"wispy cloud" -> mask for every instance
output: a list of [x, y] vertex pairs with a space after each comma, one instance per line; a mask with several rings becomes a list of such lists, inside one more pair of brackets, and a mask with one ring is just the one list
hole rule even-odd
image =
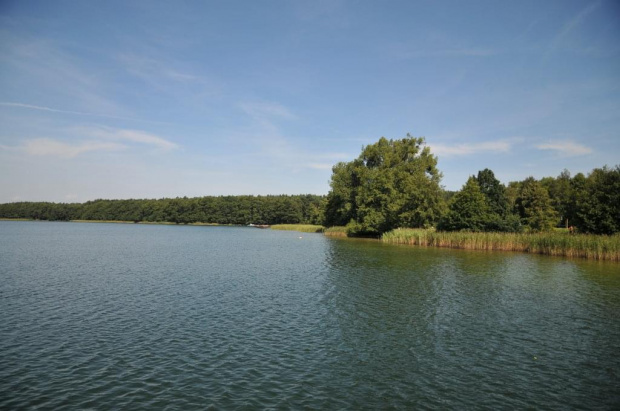
[[104, 114], [98, 113], [84, 112], [68, 110], [59, 109], [55, 108], [21, 103], [13, 102], [0, 102], [0, 106], [20, 108], [27, 109], [50, 112], [56, 113], [77, 115], [82, 116], [90, 116], [108, 118], [127, 120], [134, 120], [141, 121], [141, 120], [134, 118], [111, 115]]
[[34, 138], [24, 140], [22, 144], [14, 146], [0, 145], [0, 149], [7, 151], [21, 152], [34, 156], [47, 156], [65, 158], [73, 158], [88, 152], [111, 151], [127, 150], [137, 147], [135, 143], [153, 147], [160, 150], [170, 150], [178, 148], [177, 144], [161, 137], [141, 130], [121, 129], [116, 129], [105, 127], [76, 127], [65, 131], [69, 137], [65, 139], [51, 138]]
[[555, 45], [568, 35], [576, 28], [594, 11], [601, 6], [601, 1], [596, 1], [590, 3], [572, 18], [565, 23], [560, 31], [553, 40]]
[[596, 1], [590, 3], [574, 16], [563, 24], [562, 27], [551, 41], [545, 54], [542, 61], [546, 61], [550, 56], [553, 53], [561, 47], [562, 47], [563, 43], [570, 44], [570, 48], [574, 48], [574, 42], [564, 41], [575, 30], [581, 26], [588, 16], [601, 6], [601, 1]]
[[117, 60], [128, 73], [138, 78], [147, 84], [152, 88], [171, 95], [183, 95], [186, 100], [188, 91], [193, 96], [218, 94], [222, 88], [222, 84], [211, 76], [204, 74], [204, 68], [196, 68], [189, 64], [184, 64], [176, 60], [172, 60], [154, 50], [150, 50], [149, 54], [157, 56], [156, 57], [125, 53], [117, 56]]
[[3, 43], [4, 47], [0, 60], [8, 71], [14, 73], [13, 80], [16, 85], [35, 90], [42, 95], [72, 100], [76, 105], [89, 108], [84, 112], [93, 113], [119, 113], [121, 109], [110, 96], [110, 85], [104, 80], [106, 76], [103, 70], [89, 59], [80, 56], [63, 48], [61, 44], [48, 39], [40, 39], [29, 37], [21, 37], [8, 33]]
[[562, 142], [558, 141], [556, 142], [551, 142], [549, 143], [536, 145], [535, 147], [541, 150], [550, 150], [555, 152], [560, 155], [568, 157], [579, 156], [588, 154], [592, 153], [593, 150], [590, 148], [580, 144], [568, 141], [564, 141]]
[[451, 145], [439, 144], [429, 144], [432, 153], [439, 156], [464, 156], [476, 154], [483, 152], [491, 152], [502, 153], [510, 151], [512, 145], [512, 141], [503, 140], [498, 141], [494, 141], [475, 143], [464, 143]]
[[120, 150], [127, 147], [119, 143], [92, 141], [75, 144], [68, 143], [57, 140], [46, 138], [27, 140], [22, 148], [27, 154], [37, 156], [51, 156], [65, 158], [72, 158], [87, 152], [98, 151], [107, 151]]
[[73, 130], [85, 136], [107, 140], [117, 140], [151, 145], [161, 149], [168, 150], [175, 149], [179, 147], [178, 145], [162, 137], [141, 130], [123, 129], [117, 129], [106, 127], [78, 127]]

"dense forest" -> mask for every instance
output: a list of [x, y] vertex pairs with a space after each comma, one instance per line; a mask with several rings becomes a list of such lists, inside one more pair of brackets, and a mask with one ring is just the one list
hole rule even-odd
[[403, 140], [380, 139], [377, 143], [364, 147], [359, 157], [351, 162], [343, 162], [334, 166], [329, 193], [323, 210], [325, 226], [346, 225], [348, 234], [377, 236], [397, 228], [436, 228], [442, 231], [505, 232], [548, 231], [556, 227], [564, 227], [587, 233], [612, 234], [620, 231], [620, 167], [595, 169], [586, 176], [580, 172], [572, 177], [566, 169], [557, 177], [547, 177], [540, 180], [529, 177], [522, 181], [509, 183], [507, 187], [495, 178], [493, 171], [485, 169], [470, 177], [460, 191], [448, 194], [440, 186], [441, 174], [437, 169], [437, 159], [430, 151], [423, 138], [415, 138], [408, 135]]
[[320, 223], [320, 204], [322, 197], [314, 195], [298, 195], [292, 196], [282, 195], [280, 196], [230, 196], [145, 200], [147, 199], [111, 200], [95, 200], [80, 204], [70, 204], [39, 202], [21, 202], [0, 204], [0, 218], [21, 218], [56, 221], [83, 220], [110, 220], [144, 222], [169, 222], [184, 224], [200, 222], [204, 223], [246, 225], [251, 223], [258, 224], [279, 224]]
[[620, 166], [596, 168], [587, 175], [580, 173], [573, 176], [566, 169], [556, 177], [547, 177], [537, 180], [532, 177], [505, 185], [496, 179], [492, 170], [484, 169], [471, 176], [458, 192], [447, 192], [440, 186], [442, 175], [437, 168], [437, 160], [423, 139], [408, 136], [399, 140], [380, 139], [377, 143], [364, 147], [359, 157], [350, 162], [341, 162], [334, 166], [328, 195], [230, 196], [146, 200], [97, 200], [79, 204], [69, 204], [41, 202], [21, 202], [0, 204], [0, 218], [22, 218], [40, 220], [115, 220], [141, 222], [151, 222], [237, 224], [320, 224], [326, 226], [346, 226], [348, 234], [377, 236], [396, 228], [436, 228], [442, 231], [503, 232], [548, 231], [558, 226], [585, 233], [612, 234], [620, 232]]

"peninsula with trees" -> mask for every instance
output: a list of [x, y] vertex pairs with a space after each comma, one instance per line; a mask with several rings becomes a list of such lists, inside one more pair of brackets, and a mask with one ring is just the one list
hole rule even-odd
[[363, 147], [360, 156], [349, 162], [341, 162], [333, 166], [329, 192], [326, 196], [312, 195], [246, 196], [216, 196], [154, 199], [98, 200], [79, 203], [21, 202], [0, 204], [0, 218], [60, 221], [116, 221], [144, 223], [260, 225], [305, 224], [333, 235], [376, 237], [389, 242], [443, 247], [529, 251], [540, 253], [620, 261], [620, 166], [595, 168], [587, 176], [580, 172], [572, 176], [568, 170], [562, 171], [557, 177], [533, 178], [502, 184], [490, 169], [479, 170], [456, 192], [445, 191], [441, 185], [442, 174], [437, 167], [437, 159], [423, 139], [408, 135], [404, 138], [393, 140], [382, 137], [376, 143]]

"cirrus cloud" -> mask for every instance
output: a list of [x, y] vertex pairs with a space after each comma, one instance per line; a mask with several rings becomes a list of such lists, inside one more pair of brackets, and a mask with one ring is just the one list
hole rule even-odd
[[28, 154], [36, 156], [52, 156], [66, 158], [72, 158], [84, 153], [94, 151], [108, 151], [124, 149], [126, 146], [118, 143], [94, 141], [84, 142], [73, 144], [47, 138], [40, 138], [38, 139], [27, 140], [21, 148]]
[[568, 157], [584, 155], [592, 153], [592, 149], [583, 145], [569, 141], [557, 141], [555, 142], [551, 142], [549, 143], [536, 145], [535, 147], [541, 150], [549, 150], [554, 151], [559, 154], [563, 156], [570, 156]]
[[450, 145], [438, 144], [429, 144], [430, 147], [433, 154], [440, 156], [463, 156], [477, 154], [481, 152], [509, 152], [513, 144], [510, 141], [504, 140], [492, 141], [476, 143], [466, 143]]

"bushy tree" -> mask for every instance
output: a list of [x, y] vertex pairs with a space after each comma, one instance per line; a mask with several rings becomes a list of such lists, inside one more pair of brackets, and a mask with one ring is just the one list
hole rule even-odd
[[606, 167], [594, 169], [583, 182], [583, 180], [574, 183], [575, 189], [578, 190], [575, 194], [579, 228], [585, 232], [600, 234], [612, 234], [620, 231], [620, 165], [612, 169]]
[[438, 226], [439, 230], [454, 231], [460, 230], [481, 231], [485, 231], [487, 223], [490, 218], [491, 210], [488, 200], [481, 190], [476, 178], [471, 176], [461, 190], [454, 195], [449, 204], [449, 211]]
[[496, 214], [501, 217], [505, 217], [509, 212], [509, 205], [505, 186], [500, 181], [496, 179], [492, 170], [486, 168], [486, 169], [479, 171], [475, 178], [480, 188], [480, 190], [486, 198], [490, 209], [490, 212]]
[[[441, 230], [452, 231], [462, 230], [473, 231], [488, 231], [515, 232], [521, 229], [518, 217], [508, 212], [508, 204], [503, 191], [503, 187], [496, 179], [493, 183], [494, 177], [492, 171], [486, 169], [483, 175], [487, 182], [486, 186], [487, 192], [485, 193], [479, 183], [481, 174], [479, 173], [478, 178], [471, 176], [461, 190], [454, 195], [449, 204], [449, 211], [437, 227]], [[491, 193], [490, 197], [487, 193]]]
[[558, 216], [552, 205], [547, 189], [539, 182], [531, 176], [524, 180], [520, 186], [515, 205], [523, 225], [534, 231], [547, 231], [552, 229], [556, 224], [558, 220]]
[[377, 143], [364, 147], [359, 157], [351, 162], [338, 164], [334, 167], [325, 212], [325, 225], [348, 225], [352, 234], [364, 234], [377, 235], [398, 227], [427, 227], [437, 223], [445, 209], [445, 203], [440, 185], [441, 175], [437, 168], [437, 158], [432, 155], [423, 138], [415, 138], [409, 135], [401, 140], [389, 140], [383, 137]]

